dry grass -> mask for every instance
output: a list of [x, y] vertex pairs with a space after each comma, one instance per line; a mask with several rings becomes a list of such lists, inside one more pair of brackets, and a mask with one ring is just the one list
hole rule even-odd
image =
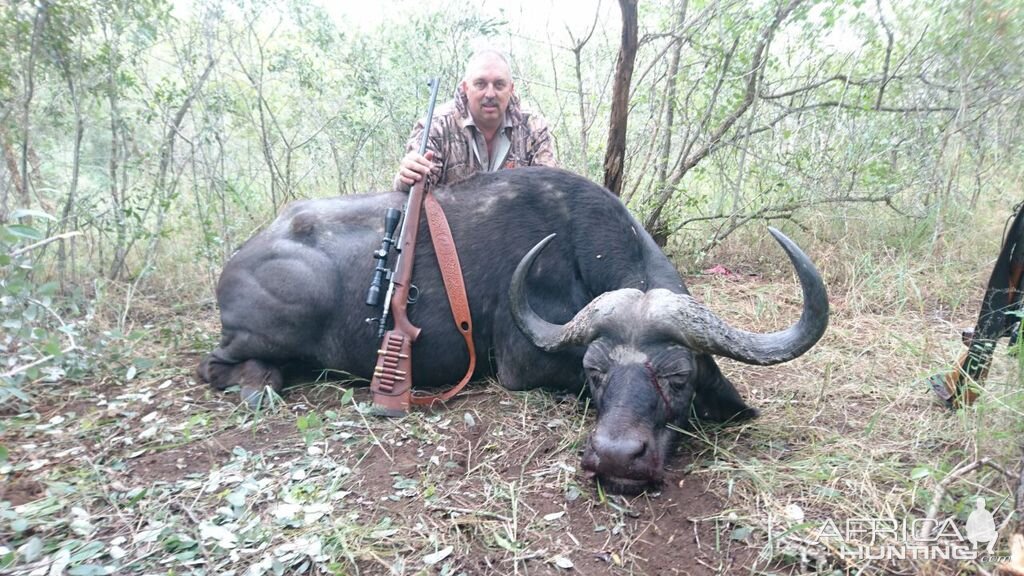
[[[629, 499], [605, 495], [578, 472], [580, 448], [592, 419], [583, 402], [542, 392], [512, 394], [489, 382], [478, 384], [445, 411], [392, 421], [363, 417], [367, 391], [343, 381], [294, 389], [259, 414], [237, 409], [234, 396], [214, 393], [192, 382], [190, 369], [216, 337], [215, 315], [210, 307], [176, 306], [171, 285], [165, 295], [133, 295], [127, 316], [120, 312], [128, 292], [119, 293], [99, 315], [128, 332], [141, 329], [147, 337], [130, 341], [109, 358], [103, 376], [82, 384], [36, 384], [33, 409], [0, 422], [0, 443], [10, 454], [0, 464], [0, 571], [12, 574], [192, 573], [219, 574], [562, 574], [985, 574], [995, 561], [867, 560], [848, 553], [871, 537], [863, 533], [839, 542], [815, 538], [828, 520], [923, 518], [943, 478], [959, 464], [987, 457], [1009, 469], [1017, 467], [1022, 402], [1019, 367], [999, 349], [982, 401], [974, 408], [955, 414], [940, 407], [922, 379], [949, 366], [960, 350], [958, 328], [972, 323], [987, 272], [960, 273], [989, 267], [991, 257], [964, 247], [984, 244], [1001, 222], [979, 225], [944, 257], [923, 258], [852, 234], [801, 241], [823, 270], [832, 300], [832, 323], [824, 340], [807, 355], [786, 365], [764, 369], [723, 361], [723, 369], [763, 416], [745, 426], [688, 431], [662, 492]], [[799, 296], [777, 249], [754, 236], [732, 239], [708, 260], [754, 276], [693, 278], [692, 292], [738, 326], [783, 327], [798, 314]], [[961, 529], [977, 495], [985, 496], [1000, 523], [1012, 507], [1012, 486], [993, 468], [983, 468], [948, 483], [937, 518], [952, 518]], [[901, 535], [878, 535], [875, 544], [904, 545]], [[129, 365], [139, 357], [152, 361], [128, 378]], [[1003, 537], [996, 554], [1007, 553]]]

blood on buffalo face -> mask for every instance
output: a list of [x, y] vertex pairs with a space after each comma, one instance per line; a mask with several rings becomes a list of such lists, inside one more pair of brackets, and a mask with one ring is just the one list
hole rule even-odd
[[597, 414], [597, 422], [585, 445], [582, 466], [588, 477], [599, 478], [606, 490], [622, 493], [638, 492], [661, 483], [665, 464], [673, 450], [678, 433], [668, 426], [686, 426], [695, 390], [694, 379], [695, 365], [691, 351], [678, 345], [659, 343], [652, 345], [625, 344], [599, 339], [590, 344], [584, 358], [584, 368], [589, 388]]
[[688, 294], [658, 288], [643, 291], [627, 287], [603, 293], [586, 305], [567, 324], [557, 325], [544, 320], [530, 307], [525, 291], [525, 280], [533, 262], [553, 236], [540, 241], [518, 264], [509, 290], [510, 310], [519, 329], [537, 347], [553, 354], [570, 346], [587, 346], [583, 366], [597, 411], [597, 421], [585, 449], [581, 467], [616, 492], [637, 492], [662, 481], [665, 463], [672, 449], [675, 434], [668, 425], [686, 426], [691, 413], [714, 420], [741, 420], [757, 415], [744, 402], [710, 357], [712, 353], [750, 364], [767, 365], [782, 363], [802, 355], [820, 339], [828, 325], [828, 299], [821, 277], [805, 254], [789, 239], [772, 228], [771, 232], [790, 258], [800, 280], [804, 301], [800, 319], [785, 330], [760, 335], [734, 328]]

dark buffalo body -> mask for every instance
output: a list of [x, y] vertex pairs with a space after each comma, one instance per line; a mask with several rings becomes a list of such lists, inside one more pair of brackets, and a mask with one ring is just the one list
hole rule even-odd
[[[539, 387], [576, 391], [589, 381], [599, 418], [584, 458], [583, 467], [617, 489], [633, 490], [660, 480], [673, 435], [664, 424], [685, 425], [692, 411], [704, 418], [723, 420], [754, 416], [707, 353], [724, 354], [750, 363], [771, 364], [794, 358], [818, 341], [827, 324], [827, 300], [816, 271], [799, 249], [781, 237], [800, 275], [806, 301], [802, 320], [786, 331], [765, 336], [734, 331], [688, 297], [678, 272], [617, 198], [599, 186], [569, 172], [547, 168], [525, 168], [480, 175], [457, 185], [433, 190], [446, 213], [458, 249], [471, 310], [478, 359], [476, 377], [495, 376], [501, 385], [514, 391]], [[201, 363], [199, 375], [218, 389], [239, 384], [246, 399], [268, 386], [282, 388], [282, 367], [296, 363], [340, 370], [369, 379], [376, 360], [376, 326], [365, 321], [380, 312], [363, 304], [383, 232], [383, 215], [387, 207], [403, 208], [406, 194], [387, 193], [293, 202], [269, 227], [246, 242], [225, 266], [217, 290], [223, 330], [220, 345]], [[410, 321], [424, 330], [413, 347], [413, 383], [418, 388], [450, 385], [461, 378], [469, 361], [462, 336], [455, 327], [424, 217], [416, 250], [413, 283], [417, 289], [416, 302], [409, 307]], [[519, 304], [510, 307], [510, 289], [517, 266], [538, 242], [553, 233], [558, 236], [545, 247], [539, 247], [519, 269]], [[682, 333], [668, 325], [686, 324], [692, 316], [698, 319]], [[726, 334], [692, 334], [726, 329]]]

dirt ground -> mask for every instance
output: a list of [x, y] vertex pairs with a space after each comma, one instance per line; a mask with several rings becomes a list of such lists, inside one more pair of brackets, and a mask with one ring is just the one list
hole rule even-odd
[[[367, 389], [336, 381], [293, 388], [258, 414], [238, 407], [236, 394], [215, 392], [195, 382], [191, 372], [201, 353], [197, 346], [171, 350], [152, 342], [156, 365], [129, 378], [122, 372], [88, 384], [39, 384], [31, 409], [4, 415], [0, 440], [10, 453], [0, 472], [0, 571], [12, 574], [293, 574], [721, 574], [981, 574], [982, 564], [947, 561], [888, 562], [853, 559], [810, 537], [820, 521], [880, 512], [922, 515], [945, 471], [969, 451], [1002, 444], [1003, 428], [979, 437], [978, 421], [940, 409], [920, 381], [929, 370], [945, 366], [957, 350], [951, 335], [966, 313], [935, 308], [865, 311], [839, 293], [833, 295], [833, 327], [818, 348], [791, 364], [761, 369], [723, 361], [723, 369], [764, 416], [743, 426], [701, 429], [683, 439], [660, 491], [629, 498], [605, 494], [579, 470], [580, 451], [593, 418], [584, 400], [542, 392], [510, 393], [489, 382], [474, 383], [445, 409], [387, 421], [366, 415]], [[799, 295], [757, 276], [691, 280], [695, 294], [740, 323], [784, 326], [798, 315]], [[1010, 486], [992, 474], [974, 478], [942, 501], [941, 513], [964, 518], [963, 503], [982, 491], [1006, 510]], [[216, 337], [216, 317], [189, 317], [179, 330]], [[1002, 359], [994, 369], [995, 380], [1012, 381], [1013, 363]], [[991, 394], [1005, 404], [1015, 391], [1001, 388]], [[807, 518], [792, 518], [793, 505]]]

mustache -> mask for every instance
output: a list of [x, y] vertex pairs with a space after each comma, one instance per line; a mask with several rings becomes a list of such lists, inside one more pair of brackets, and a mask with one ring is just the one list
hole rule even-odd
[[499, 101], [495, 98], [486, 98], [481, 101], [482, 106], [483, 105], [490, 106], [497, 106]]

